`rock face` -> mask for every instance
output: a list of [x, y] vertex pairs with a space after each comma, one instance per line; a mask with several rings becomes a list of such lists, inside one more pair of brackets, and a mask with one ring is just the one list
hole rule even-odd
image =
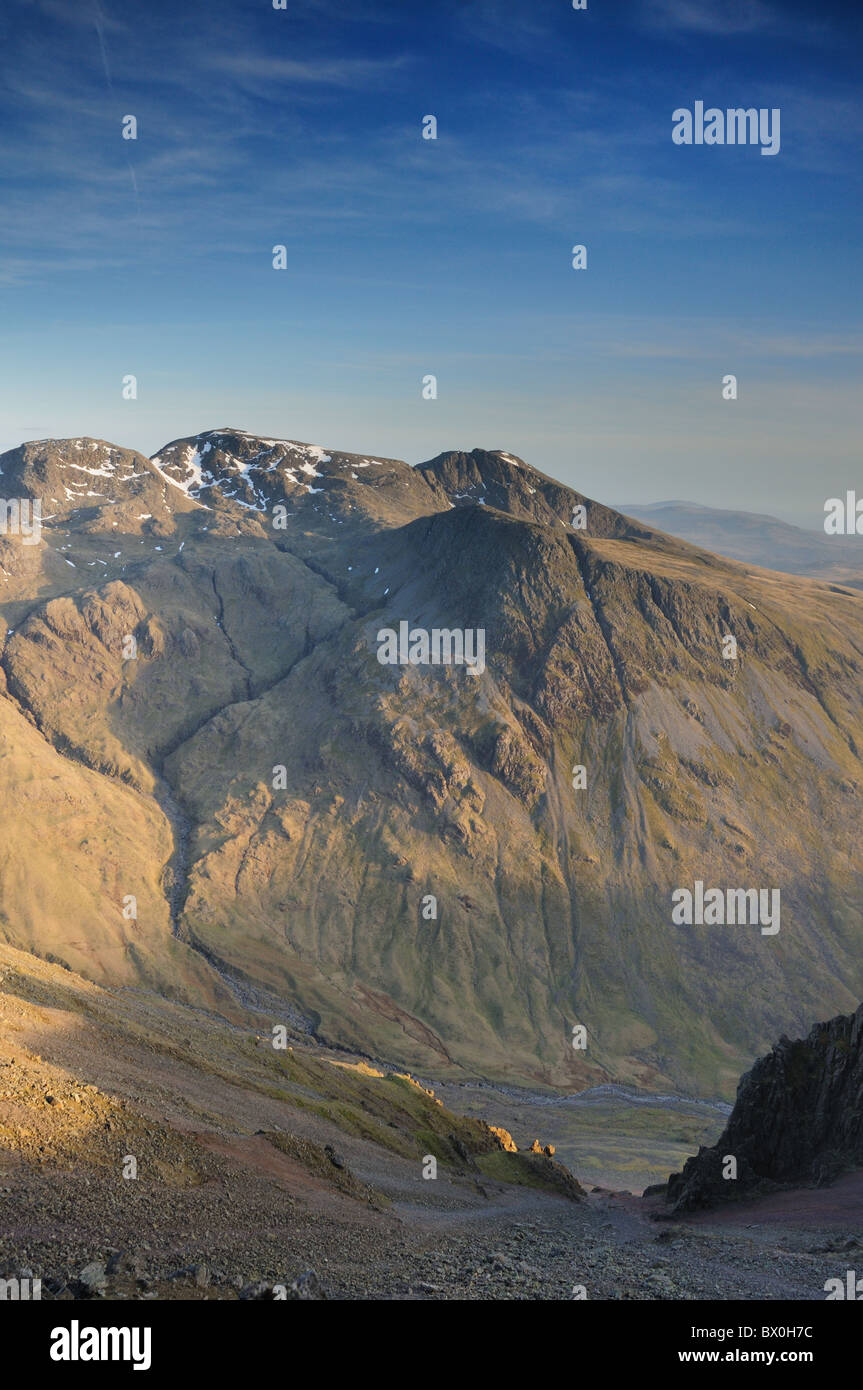
[[498, 1139], [501, 1149], [506, 1152], [517, 1153], [518, 1149], [511, 1135], [506, 1129], [495, 1126], [489, 1126], [491, 1133]]
[[[0, 862], [0, 937], [107, 985], [148, 988], [225, 1012], [265, 993], [273, 1021], [295, 1021], [324, 1041], [431, 1076], [471, 1075], [572, 1089], [613, 1080], [648, 1088], [730, 1096], [740, 1073], [780, 1032], [854, 1007], [863, 994], [863, 852], [857, 832], [863, 763], [863, 598], [825, 583], [770, 574], [700, 551], [589, 499], [502, 450], [450, 451], [421, 466], [223, 429], [172, 442], [150, 460], [101, 440], [42, 440], [0, 456], [6, 496], [43, 498], [41, 540], [0, 534], [0, 796], [4, 852]], [[674, 925], [671, 894], [699, 882], [731, 891], [781, 890], [781, 931], [765, 937], [756, 926]], [[484, 632], [484, 668], [380, 662], [379, 633], [410, 629]]]
[[[816, 1025], [804, 1041], [784, 1038], [742, 1078], [733, 1112], [716, 1146], [702, 1149], [668, 1182], [666, 1198], [678, 1213], [785, 1186], [819, 1185], [830, 1182], [844, 1170], [863, 1166], [863, 1004], [854, 1014]], [[737, 1160], [737, 1180], [722, 1178], [729, 1155]]]

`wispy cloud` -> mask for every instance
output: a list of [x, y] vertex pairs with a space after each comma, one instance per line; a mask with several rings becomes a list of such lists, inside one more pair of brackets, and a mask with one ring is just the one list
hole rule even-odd
[[7, 0], [7, 9], [29, 16], [43, 16], [53, 24], [61, 24], [79, 28], [87, 28], [92, 27], [97, 16], [103, 30], [117, 34], [128, 33], [126, 26], [114, 16], [106, 15], [99, 5], [97, 0], [83, 0], [77, 4], [67, 4], [65, 0]]
[[524, 57], [525, 53], [534, 55], [550, 42], [553, 32], [553, 7], [548, 0], [532, 0], [532, 4], [514, 3], [510, 0], [466, 0], [466, 3], [452, 5], [450, 11], [453, 21], [471, 39]]
[[718, 0], [645, 0], [642, 17], [653, 27], [665, 27], [703, 34], [724, 35], [747, 34], [775, 30], [779, 21], [777, 13], [763, 0]]
[[202, 57], [201, 66], [228, 74], [239, 82], [254, 84], [259, 97], [284, 100], [284, 89], [269, 90], [258, 85], [264, 83], [299, 83], [305, 85], [344, 88], [359, 88], [373, 86], [404, 70], [409, 60], [404, 56], [378, 60], [351, 58], [303, 60], [245, 53], [224, 53], [218, 54], [207, 53]]

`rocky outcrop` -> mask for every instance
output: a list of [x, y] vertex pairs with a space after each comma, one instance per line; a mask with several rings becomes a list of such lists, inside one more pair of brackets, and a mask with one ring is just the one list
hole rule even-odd
[[533, 1154], [541, 1154], [549, 1158], [553, 1157], [556, 1151], [554, 1145], [542, 1145], [538, 1139], [534, 1139], [530, 1147], [529, 1152]]
[[692, 1210], [781, 1187], [819, 1185], [833, 1181], [842, 1171], [863, 1166], [863, 1004], [853, 1015], [841, 1016], [815, 1026], [805, 1040], [792, 1041], [785, 1037], [742, 1078], [733, 1110], [721, 1138], [711, 1149], [702, 1147], [668, 1183], [666, 1196], [676, 1212]]

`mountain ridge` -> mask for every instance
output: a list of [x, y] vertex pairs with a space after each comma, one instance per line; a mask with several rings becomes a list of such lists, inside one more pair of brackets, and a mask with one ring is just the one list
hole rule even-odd
[[[85, 886], [80, 930], [72, 935], [54, 898], [35, 911], [6, 867], [2, 931], [13, 945], [51, 954], [103, 983], [141, 983], [237, 1012], [257, 989], [279, 997], [330, 1042], [407, 1064], [573, 1088], [608, 1079], [728, 1096], [742, 1067], [791, 1019], [803, 1026], [863, 995], [859, 946], [863, 925], [853, 889], [860, 856], [852, 832], [861, 779], [863, 625], [859, 598], [712, 555], [568, 489], [505, 451], [446, 451], [421, 466], [221, 429], [173, 440], [149, 460], [99, 440], [41, 441], [2, 455], [0, 467], [24, 491], [49, 484], [63, 498], [38, 547], [0, 536], [3, 700], [7, 737], [35, 742], [72, 800], [106, 783], [121, 799], [110, 815], [118, 829], [146, 806], [136, 857], [98, 837], [64, 871]], [[671, 891], [694, 881], [726, 882], [782, 886], [783, 929], [768, 948], [756, 928], [682, 930], [671, 923]], [[377, 633], [405, 621], [422, 628], [484, 628], [488, 668], [476, 678], [454, 668], [388, 667], [376, 660]], [[118, 476], [138, 489], [127, 501], [100, 491]], [[135, 923], [121, 917], [128, 893], [148, 904]], [[7, 795], [20, 795], [22, 770], [8, 765]], [[587, 1050], [571, 1046], [577, 1025], [587, 1028]], [[739, 643], [736, 661], [722, 658], [727, 635]], [[438, 918], [422, 918], [427, 895], [437, 898]], [[588, 785], [574, 789], [573, 768], [584, 767]]]

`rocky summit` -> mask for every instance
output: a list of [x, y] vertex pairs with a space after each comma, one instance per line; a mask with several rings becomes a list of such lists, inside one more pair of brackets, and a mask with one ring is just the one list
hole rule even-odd
[[676, 1212], [692, 1211], [728, 1200], [772, 1192], [778, 1189], [828, 1184], [845, 1171], [863, 1168], [863, 1004], [853, 1015], [841, 1016], [815, 1026], [806, 1039], [790, 1040], [785, 1037], [742, 1078], [734, 1107], [726, 1127], [716, 1144], [699, 1150], [667, 1184], [667, 1199]]
[[[172, 441], [151, 458], [98, 439], [35, 440], [0, 456], [5, 499], [41, 504], [39, 543], [6, 525], [0, 540], [0, 793], [4, 810], [0, 934], [8, 944], [108, 988], [133, 987], [236, 1021], [263, 1014], [274, 1026], [445, 1079], [466, 1076], [575, 1089], [609, 1081], [730, 1098], [741, 1070], [778, 1035], [856, 1006], [863, 993], [859, 818], [863, 739], [863, 598], [858, 591], [718, 557], [582, 496], [504, 450], [448, 451], [420, 466], [224, 428]], [[459, 634], [484, 634], [482, 670], [448, 659], [381, 660], [379, 634], [402, 626], [458, 648]], [[671, 895], [703, 885], [739, 904], [736, 917], [674, 922]], [[781, 924], [768, 935], [743, 911], [751, 893], [781, 893]]]

